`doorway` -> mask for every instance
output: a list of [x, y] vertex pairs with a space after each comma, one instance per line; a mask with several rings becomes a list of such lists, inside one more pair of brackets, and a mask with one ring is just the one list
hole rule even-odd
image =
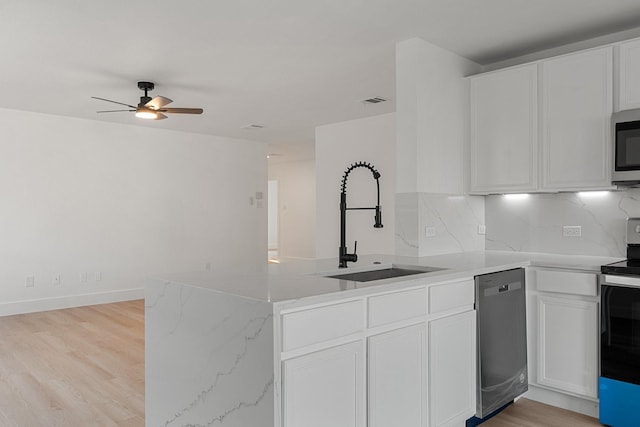
[[278, 260], [279, 252], [278, 248], [279, 244], [278, 203], [278, 180], [269, 180], [268, 183], [268, 255], [268, 262], [274, 262]]

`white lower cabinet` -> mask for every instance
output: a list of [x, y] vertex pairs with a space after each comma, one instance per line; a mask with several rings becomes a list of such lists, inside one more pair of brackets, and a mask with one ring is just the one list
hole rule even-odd
[[476, 382], [476, 337], [473, 278], [438, 283], [393, 292], [373, 293], [361, 297], [287, 310], [279, 314], [281, 334], [278, 344], [276, 372], [281, 371], [281, 387], [276, 386], [276, 413], [281, 412], [279, 427], [429, 427], [462, 426], [465, 420], [475, 414]]
[[407, 427], [427, 427], [427, 421], [427, 331], [425, 322], [373, 336], [368, 338], [368, 380], [369, 414], [368, 427], [376, 427], [400, 426]]
[[464, 421], [474, 415], [476, 411], [476, 315], [475, 310], [460, 314], [436, 320], [429, 322], [429, 400], [430, 426], [435, 427], [445, 426], [464, 425]]
[[547, 386], [572, 393], [597, 399], [598, 357], [597, 339], [598, 323], [598, 304], [594, 301], [583, 300], [578, 297], [563, 297], [543, 295], [538, 295], [538, 365], [537, 380], [538, 384]]
[[358, 341], [303, 355], [283, 362], [283, 390], [284, 394], [283, 423], [284, 427], [365, 427], [364, 404], [365, 385], [364, 380], [364, 355], [362, 343]]
[[593, 416], [593, 402], [597, 402], [598, 392], [597, 384], [598, 376], [599, 301], [596, 274], [591, 272], [554, 269], [532, 268], [527, 271], [527, 314], [528, 318], [529, 372], [530, 386], [534, 387], [535, 394], [529, 397], [541, 396], [548, 403], [563, 407], [569, 402], [571, 409]]

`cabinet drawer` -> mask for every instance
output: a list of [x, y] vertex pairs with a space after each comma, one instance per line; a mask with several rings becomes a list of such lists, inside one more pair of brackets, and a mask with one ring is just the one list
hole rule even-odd
[[435, 313], [474, 304], [475, 300], [475, 287], [473, 279], [469, 279], [464, 281], [433, 286], [429, 288], [429, 313]]
[[426, 288], [415, 289], [370, 297], [368, 300], [368, 327], [374, 327], [415, 317], [422, 316], [427, 314], [427, 297]]
[[364, 330], [364, 323], [363, 300], [357, 300], [286, 314], [282, 315], [282, 338], [283, 352], [313, 344], [319, 343], [358, 332]]
[[597, 296], [597, 275], [593, 273], [589, 273], [565, 271], [541, 270], [536, 270], [536, 283], [538, 291], [561, 293], [589, 296]]

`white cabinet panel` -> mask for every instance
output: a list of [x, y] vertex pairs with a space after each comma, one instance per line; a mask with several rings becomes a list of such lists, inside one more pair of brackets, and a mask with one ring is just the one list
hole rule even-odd
[[286, 314], [282, 315], [282, 339], [283, 351], [287, 351], [313, 344], [353, 334], [364, 330], [364, 304], [362, 300], [355, 300]]
[[432, 314], [466, 306], [472, 308], [475, 301], [475, 283], [473, 279], [469, 279], [464, 281], [432, 286], [429, 289], [429, 313]]
[[368, 327], [374, 327], [426, 315], [427, 313], [427, 292], [425, 287], [420, 288], [374, 296], [368, 299]]
[[392, 426], [415, 427], [427, 427], [427, 387], [426, 364], [427, 352], [426, 323], [412, 326], [370, 337], [368, 342], [369, 372], [369, 405], [369, 427], [385, 427]]
[[569, 297], [564, 298], [542, 295], [538, 295], [538, 338], [537, 342], [538, 350], [537, 382], [542, 385], [568, 392], [593, 398], [597, 398], [598, 354], [597, 342], [598, 326], [598, 302]]
[[475, 193], [516, 192], [536, 190], [537, 184], [538, 109], [537, 90], [537, 65], [534, 64], [495, 72], [471, 78], [471, 115], [470, 192]]
[[619, 94], [618, 98], [619, 102], [618, 111], [630, 109], [640, 108], [640, 39], [620, 44], [619, 49], [619, 86]]
[[576, 295], [593, 296], [597, 296], [597, 276], [592, 273], [575, 272], [551, 270], [537, 270], [536, 275], [537, 281], [536, 285], [538, 291], [557, 293], [562, 293]]
[[365, 427], [364, 394], [365, 394], [364, 377], [365, 372], [363, 346], [362, 342], [354, 342], [292, 359], [283, 362], [283, 392], [284, 402], [283, 415], [284, 427]]
[[542, 188], [552, 190], [589, 189], [610, 187], [610, 124], [612, 109], [612, 47], [607, 47], [564, 56], [542, 62], [542, 180]]
[[432, 321], [429, 325], [429, 395], [430, 427], [464, 425], [464, 421], [474, 415], [476, 410], [476, 314], [474, 310], [465, 313]]

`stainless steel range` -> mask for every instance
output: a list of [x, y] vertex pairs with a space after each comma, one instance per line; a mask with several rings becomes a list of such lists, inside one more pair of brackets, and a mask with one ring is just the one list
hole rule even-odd
[[640, 363], [640, 218], [628, 218], [627, 223], [627, 260], [600, 267], [603, 274], [601, 281], [600, 370], [599, 386], [600, 408], [600, 423], [613, 427], [635, 427], [640, 426]]

